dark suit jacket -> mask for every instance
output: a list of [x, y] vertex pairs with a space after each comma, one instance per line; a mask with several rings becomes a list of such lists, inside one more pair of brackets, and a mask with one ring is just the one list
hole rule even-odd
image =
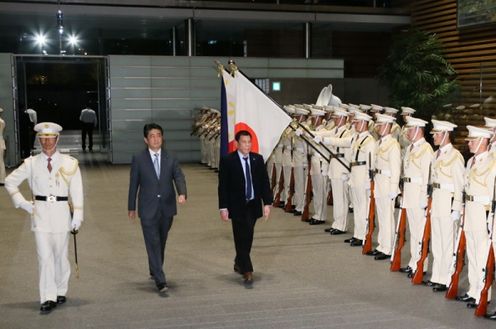
[[[245, 190], [245, 179], [241, 162], [237, 151], [234, 151], [221, 159], [219, 169], [219, 183], [218, 187], [219, 209], [228, 208], [230, 218], [242, 218], [247, 209]], [[254, 192], [255, 209], [254, 214], [257, 218], [262, 217], [263, 213], [262, 206], [262, 200], [264, 205], [270, 205], [273, 201], [272, 190], [271, 192], [268, 176], [263, 158], [260, 154], [250, 152], [249, 156], [253, 188]]]
[[179, 195], [187, 195], [186, 184], [185, 178], [179, 166], [177, 159], [169, 154], [163, 148], [161, 151], [160, 179], [158, 179], [153, 165], [153, 161], [149, 152], [148, 147], [146, 149], [133, 157], [130, 174], [130, 181], [128, 197], [128, 210], [132, 211], [136, 210], [136, 197], [138, 193], [138, 214], [140, 218], [150, 219], [153, 218], [159, 209], [164, 210], [165, 217], [171, 217], [177, 214], [176, 201], [176, 192], [174, 189], [174, 185]]

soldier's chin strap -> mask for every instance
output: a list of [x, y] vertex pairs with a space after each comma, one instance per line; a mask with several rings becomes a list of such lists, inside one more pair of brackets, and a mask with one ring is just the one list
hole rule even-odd
[[448, 131], [445, 131], [443, 135], [443, 137], [440, 143], [440, 145], [441, 147], [444, 143], [448, 134]]
[[339, 120], [337, 125], [338, 127], [341, 126], [342, 122], [343, 124], [343, 119], [346, 117], [342, 116], [339, 116]]
[[390, 123], [386, 123], [382, 125], [382, 128], [379, 132], [380, 136], [383, 137], [386, 135], [384, 134], [387, 127]]
[[[55, 151], [56, 148], [59, 140], [59, 135], [55, 136], [57, 137], [53, 137], [57, 140], [56, 141], [54, 145], [51, 149], [47, 149], [46, 151], [50, 152]], [[42, 136], [38, 136], [39, 140], [41, 137]]]
[[415, 130], [416, 128], [415, 132], [414, 137], [413, 135], [412, 141], [415, 141], [419, 131], [419, 126], [416, 126]]
[[482, 143], [483, 138], [481, 136], [479, 139], [479, 142], [476, 149], [475, 148], [474, 154], [477, 154]]
[[364, 128], [365, 120], [361, 120], [359, 131], [362, 132], [363, 128]]

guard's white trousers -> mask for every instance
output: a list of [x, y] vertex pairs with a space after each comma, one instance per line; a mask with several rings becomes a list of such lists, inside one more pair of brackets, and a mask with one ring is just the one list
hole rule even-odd
[[291, 173], [292, 166], [283, 166], [284, 183], [284, 187], [282, 192], [281, 195], [281, 201], [285, 202], [285, 204], [288, 200], [289, 195], [290, 193]]
[[207, 150], [207, 146], [206, 139], [202, 137], [201, 139], [200, 137], [201, 153], [201, 162], [202, 164], [206, 164], [208, 162], [208, 158], [207, 154], [208, 154]]
[[378, 236], [377, 234], [378, 245], [377, 250], [387, 255], [392, 255], [393, 240], [394, 241], [395, 228], [394, 209], [395, 199], [391, 199], [387, 197], [382, 198], [375, 198], [376, 213], [377, 213], [376, 221], [378, 228]]
[[312, 189], [313, 197], [312, 201], [314, 212], [312, 218], [316, 220], [325, 221], [327, 216], [327, 196], [329, 192], [328, 183], [328, 175], [323, 176], [321, 173], [316, 175], [311, 175], [312, 181]]
[[4, 161], [4, 157], [5, 151], [4, 149], [0, 148], [0, 183], [4, 184], [5, 183], [6, 173]]
[[448, 286], [451, 280], [450, 271], [453, 258], [454, 244], [454, 237], [455, 233], [454, 229], [454, 225], [449, 212], [447, 216], [439, 217], [431, 217], [431, 249], [433, 258], [432, 271], [432, 275], [430, 281]]
[[[411, 270], [416, 271], [417, 263], [421, 256], [422, 244], [422, 239], [423, 237], [426, 219], [425, 216], [425, 210], [419, 207], [417, 208], [406, 208], [407, 215], [407, 219], [409, 227], [410, 235], [410, 252], [411, 256], [408, 265], [413, 269]], [[428, 267], [428, 257], [425, 258], [423, 271], [427, 271]]]
[[[489, 237], [487, 231], [465, 231], [466, 243], [466, 254], [468, 262], [468, 271], [469, 289], [467, 293], [469, 296], [475, 298], [477, 304], [479, 301], [480, 293], [484, 285], [484, 270], [486, 265], [489, 248], [488, 250], [489, 242]], [[491, 290], [488, 291], [488, 300], [491, 300]]]
[[347, 182], [339, 178], [330, 179], [332, 191], [333, 203], [333, 222], [331, 227], [338, 230], [343, 231], [347, 231], [347, 219], [349, 207], [348, 208], [349, 200], [348, 193], [349, 186]]
[[366, 228], [368, 212], [369, 208], [369, 196], [370, 190], [363, 187], [350, 187], [353, 206], [354, 224], [354, 232], [353, 237], [357, 239], [364, 240], [366, 232]]
[[307, 168], [302, 166], [296, 166], [295, 168], [294, 166], [295, 191], [294, 198], [295, 210], [298, 211], [302, 212], [304, 208], [305, 202], [305, 190], [306, 188], [305, 183], [305, 179], [307, 172]]
[[40, 301], [42, 303], [49, 300], [56, 301], [58, 296], [65, 296], [68, 289], [68, 283], [70, 275], [70, 264], [68, 258], [68, 250], [69, 232], [59, 233], [35, 232], [34, 231], [37, 249], [39, 270], [39, 279]]

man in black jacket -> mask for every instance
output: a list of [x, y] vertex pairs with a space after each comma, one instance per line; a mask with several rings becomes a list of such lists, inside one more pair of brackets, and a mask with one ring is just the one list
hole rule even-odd
[[248, 131], [242, 130], [236, 134], [235, 139], [237, 143], [237, 151], [231, 153], [221, 159], [219, 169], [219, 181], [218, 190], [220, 217], [224, 221], [232, 220], [233, 233], [236, 252], [234, 270], [243, 275], [245, 284], [251, 284], [253, 280], [253, 268], [250, 256], [255, 224], [257, 219], [263, 216], [267, 219], [270, 213], [270, 209], [273, 199], [268, 177], [263, 158], [260, 154], [250, 152], [252, 145], [251, 140], [252, 136]]

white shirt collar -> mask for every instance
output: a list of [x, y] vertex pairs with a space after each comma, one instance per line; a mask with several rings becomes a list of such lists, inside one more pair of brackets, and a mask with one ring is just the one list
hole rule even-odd
[[154, 155], [154, 154], [158, 154], [159, 160], [161, 157], [161, 149], [160, 149], [156, 152], [152, 150], [149, 147], [148, 149], [150, 154], [153, 159]]

